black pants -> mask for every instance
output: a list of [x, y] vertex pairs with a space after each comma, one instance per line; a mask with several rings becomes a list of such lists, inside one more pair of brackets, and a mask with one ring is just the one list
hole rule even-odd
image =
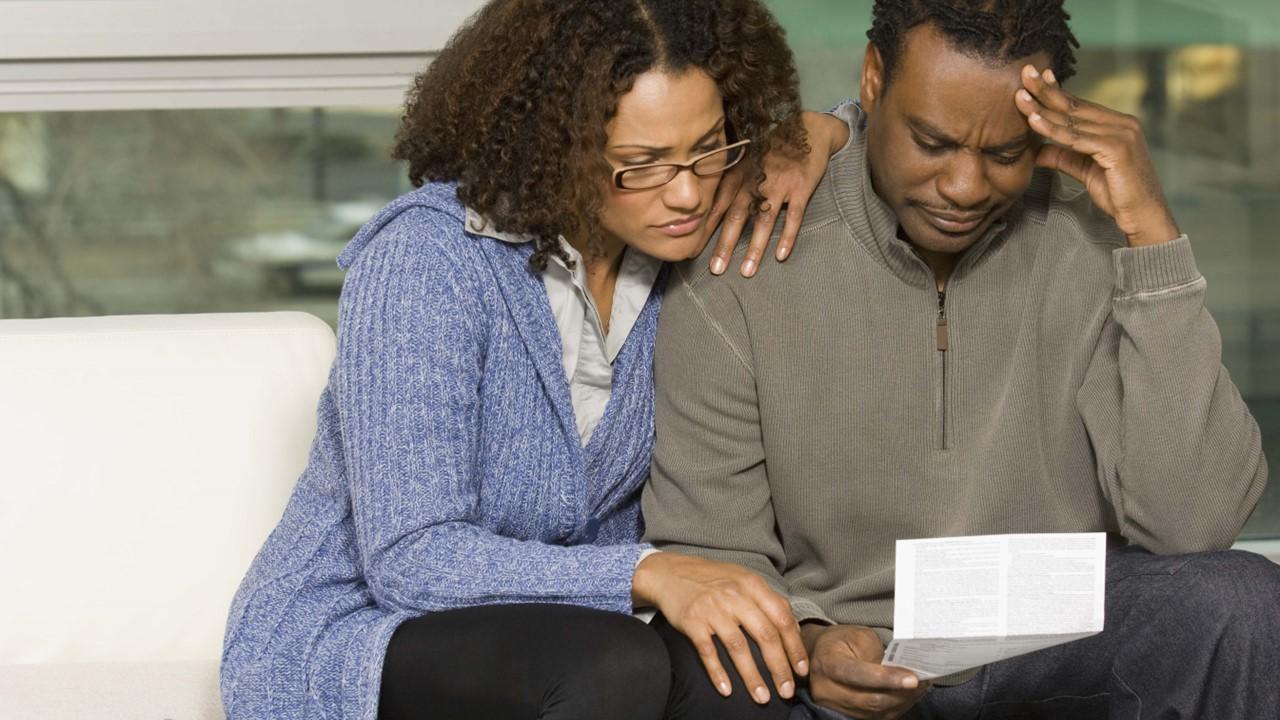
[[660, 617], [650, 626], [628, 616], [565, 605], [509, 605], [472, 608], [434, 613], [405, 622], [391, 638], [382, 675], [379, 720], [462, 719], [637, 720], [714, 718], [727, 711], [737, 718], [774, 717], [787, 708], [776, 700], [764, 709], [753, 704], [722, 647], [721, 658], [735, 685], [729, 700], [716, 694], [691, 643]]

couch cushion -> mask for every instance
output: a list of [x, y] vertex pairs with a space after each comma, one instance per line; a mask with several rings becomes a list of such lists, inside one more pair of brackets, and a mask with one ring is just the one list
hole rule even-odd
[[98, 668], [74, 676], [108, 678], [120, 667], [176, 667], [173, 663], [216, 667], [230, 598], [253, 556], [279, 517], [295, 479], [304, 467], [315, 425], [314, 411], [334, 355], [334, 336], [322, 321], [301, 313], [168, 316], [0, 321], [0, 552], [5, 570], [5, 592], [0, 593], [0, 682], [9, 683], [17, 673], [43, 677], [35, 666]]
[[152, 720], [222, 720], [224, 716], [218, 691], [218, 662], [57, 664], [7, 666], [0, 670], [0, 718], [6, 720], [126, 720], [133, 718]]

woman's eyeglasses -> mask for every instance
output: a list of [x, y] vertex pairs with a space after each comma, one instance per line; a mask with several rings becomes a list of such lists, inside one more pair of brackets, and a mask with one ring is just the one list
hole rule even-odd
[[618, 169], [613, 172], [613, 182], [616, 188], [626, 190], [645, 190], [660, 187], [672, 181], [684, 170], [690, 170], [697, 177], [709, 177], [722, 174], [740, 162], [745, 155], [750, 140], [742, 140], [699, 156], [686, 163], [654, 163]]

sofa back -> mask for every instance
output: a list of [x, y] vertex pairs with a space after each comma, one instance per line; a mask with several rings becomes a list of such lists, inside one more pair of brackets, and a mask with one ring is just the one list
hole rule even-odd
[[223, 315], [152, 316], [0, 321], [0, 555], [4, 569], [0, 605], [0, 718], [166, 718], [199, 720], [222, 717], [216, 679], [229, 601], [251, 560], [281, 514], [294, 482], [305, 465], [315, 426], [314, 412], [335, 352], [334, 334], [324, 322], [303, 313], [251, 313]]

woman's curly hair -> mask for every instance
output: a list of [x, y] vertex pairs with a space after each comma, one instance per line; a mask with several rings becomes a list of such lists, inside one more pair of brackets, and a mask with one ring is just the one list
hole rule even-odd
[[503, 231], [531, 235], [536, 244], [530, 267], [542, 271], [552, 253], [566, 260], [558, 236], [597, 238], [601, 193], [611, 169], [604, 156], [607, 125], [616, 113], [618, 99], [632, 88], [635, 78], [653, 69], [677, 73], [696, 67], [714, 79], [723, 97], [728, 127], [734, 139], [752, 139], [747, 158], [763, 181], [763, 153], [772, 146], [790, 154], [806, 151], [794, 62], [780, 26], [759, 0], [492, 0], [468, 21], [427, 69], [414, 80], [392, 156], [408, 163], [409, 178], [416, 187], [431, 181], [457, 181], [459, 199]]

